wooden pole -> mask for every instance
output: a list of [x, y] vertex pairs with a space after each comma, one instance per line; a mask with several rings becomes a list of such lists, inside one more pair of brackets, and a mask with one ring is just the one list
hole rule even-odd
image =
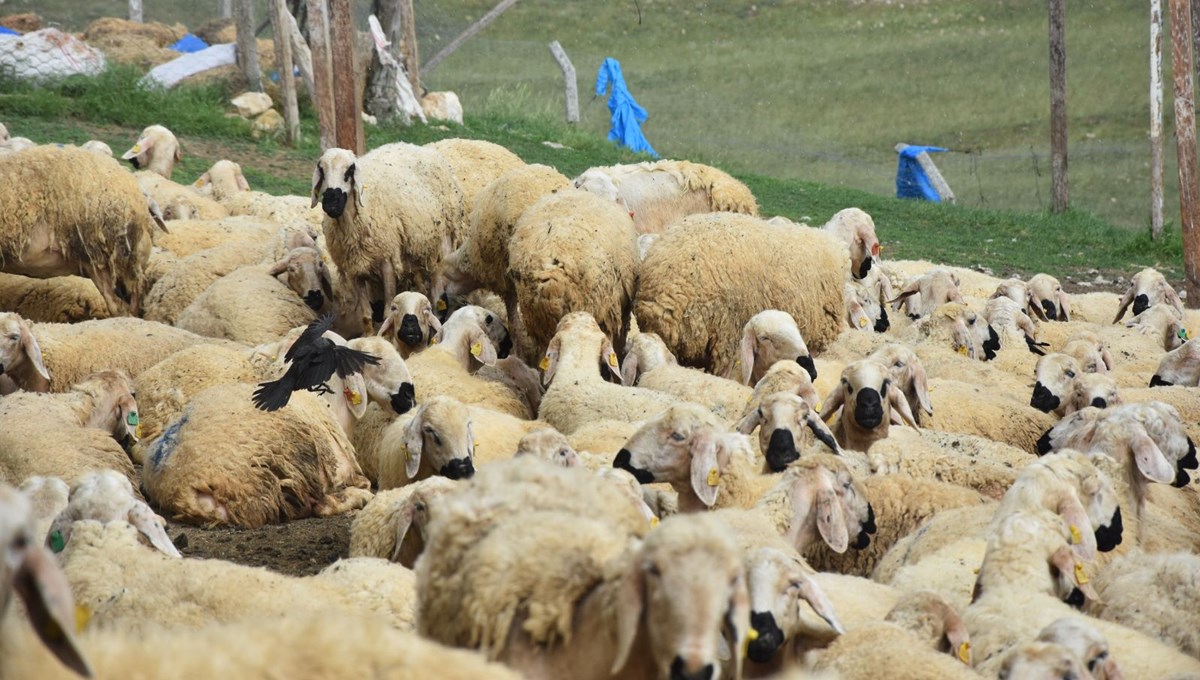
[[1197, 210], [1200, 199], [1197, 183], [1197, 155], [1195, 129], [1192, 41], [1192, 21], [1189, 0], [1170, 0], [1171, 20], [1172, 61], [1174, 81], [1176, 143], [1180, 190], [1181, 229], [1183, 238], [1183, 246], [1186, 304], [1188, 308], [1200, 308], [1200, 234], [1197, 230]]
[[1164, 221], [1164, 174], [1162, 129], [1163, 119], [1162, 109], [1163, 101], [1162, 66], [1162, 34], [1163, 22], [1161, 0], [1150, 0], [1150, 168], [1151, 190], [1151, 237], [1155, 240], [1161, 238]]
[[333, 78], [330, 59], [328, 14], [326, 0], [307, 0], [307, 8], [309, 24], [309, 38], [312, 62], [314, 98], [318, 115], [320, 148], [322, 152], [329, 148], [337, 147], [336, 124], [336, 113], [334, 105]]
[[143, 0], [129, 0], [129, 17], [131, 22], [143, 23]]
[[1066, 105], [1065, 4], [1065, 0], [1049, 0], [1049, 41], [1050, 63], [1051, 119], [1052, 196], [1052, 211], [1059, 214], [1068, 208], [1068, 151]]
[[313, 78], [313, 71], [311, 50], [301, 34], [296, 18], [288, 11], [284, 11], [283, 16], [289, 33], [294, 64], [299, 71], [308, 93], [313, 102], [314, 109], [317, 109], [316, 91]]
[[566, 120], [570, 125], [579, 122], [578, 93], [575, 68], [558, 41], [554, 41], [549, 44], [549, 50], [563, 73], [565, 82]]
[[232, 0], [219, 0], [219, 16], [222, 18], [228, 18], [232, 17]]
[[485, 28], [507, 10], [515, 4], [518, 0], [502, 0], [499, 4], [455, 38], [441, 50], [420, 69], [420, 77], [426, 77], [447, 57]]
[[286, 18], [289, 14], [285, 0], [272, 0], [268, 10], [271, 18], [277, 68], [280, 76], [281, 95], [286, 131], [287, 143], [294, 145], [300, 140], [298, 105], [291, 49], [291, 37]]
[[[414, 94], [419, 100], [421, 96], [420, 77], [420, 67], [413, 0], [399, 0], [398, 4], [400, 27], [403, 32], [401, 46], [403, 53], [402, 61]], [[389, 34], [389, 39], [395, 39]]]
[[237, 62], [241, 67], [248, 84], [248, 90], [260, 92], [263, 90], [255, 36], [255, 29], [252, 0], [236, 0], [234, 8], [237, 37], [235, 50]]
[[354, 63], [354, 41], [355, 35], [351, 4], [351, 0], [329, 0], [329, 28], [335, 116], [335, 131], [337, 146], [360, 154], [364, 152], [361, 134], [361, 97], [358, 92], [357, 79]]

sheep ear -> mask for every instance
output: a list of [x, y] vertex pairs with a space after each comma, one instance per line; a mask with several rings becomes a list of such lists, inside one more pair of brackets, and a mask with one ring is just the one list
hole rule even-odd
[[37, 372], [46, 380], [50, 381], [50, 375], [44, 363], [43, 356], [38, 343], [31, 331], [26, 321], [21, 320], [20, 323], [21, 346], [27, 358], [32, 364]]
[[845, 399], [845, 385], [839, 381], [838, 385], [834, 389], [827, 397], [820, 412], [820, 418], [824, 421], [828, 421], [843, 406]]
[[1148, 479], [1155, 482], [1170, 484], [1175, 480], [1175, 470], [1153, 439], [1146, 433], [1145, 429], [1138, 427], [1130, 439], [1130, 444], [1138, 470]]
[[919, 359], [915, 359], [910, 365], [912, 373], [913, 385], [917, 394], [919, 404], [928, 414], [933, 414], [933, 408], [928, 388], [927, 375], [923, 365]]
[[621, 374], [618, 356], [615, 351], [611, 342], [606, 336], [602, 342], [600, 353], [600, 361], [603, 362], [610, 374], [619, 381], [623, 379]]
[[1093, 525], [1084, 508], [1074, 494], [1068, 492], [1058, 505], [1057, 512], [1067, 524], [1072, 544], [1080, 558], [1091, 560], [1095, 557], [1097, 546]]
[[1061, 289], [1056, 292], [1056, 296], [1060, 311], [1059, 320], [1069, 322], [1070, 320], [1070, 314], [1069, 299], [1067, 293]]
[[1125, 294], [1120, 301], [1119, 307], [1113, 320], [1114, 324], [1119, 322], [1124, 315], [1127, 309], [1134, 299], [1136, 290], [1133, 285], [1130, 285]]
[[267, 273], [271, 276], [275, 277], [280, 275], [287, 271], [288, 262], [288, 258], [286, 257], [274, 263]]
[[382, 337], [387, 337], [394, 324], [393, 321], [394, 318], [392, 314], [387, 314], [376, 335]]
[[52, 654], [69, 668], [84, 677], [92, 677], [91, 671], [74, 641], [74, 633], [76, 629], [74, 605], [68, 582], [54, 558], [42, 548], [32, 545], [26, 551], [16, 571], [13, 584], [16, 592], [22, 599], [33, 629]]
[[123, 425], [128, 436], [135, 442], [140, 441], [140, 424], [136, 401], [128, 395], [124, 395], [117, 400], [115, 417]]
[[484, 365], [493, 367], [498, 359], [497, 352], [489, 337], [480, 329], [473, 329], [470, 335], [472, 342], [470, 349], [471, 356]]
[[543, 379], [543, 385], [550, 385], [557, 367], [558, 357], [558, 345], [556, 341], [552, 341], [539, 365], [544, 374]]
[[920, 279], [911, 282], [904, 288], [901, 291], [896, 297], [886, 301], [889, 304], [893, 304], [904, 300], [919, 292]]
[[154, 144], [154, 137], [143, 137], [138, 139], [135, 145], [122, 154], [121, 159], [126, 160], [130, 160], [151, 149]]
[[960, 318], [956, 318], [954, 322], [953, 333], [953, 337], [959, 353], [971, 359], [976, 359], [975, 351], [971, 336], [964, 321]]
[[173, 154], [173, 158], [176, 163], [181, 162], [183, 158], [181, 149], [181, 145], [177, 145]]
[[968, 666], [971, 666], [971, 648], [969, 640], [969, 633], [962, 619], [952, 607], [946, 606], [943, 611], [944, 636], [949, 644], [951, 654]]
[[747, 638], [750, 625], [750, 605], [745, 575], [741, 575], [738, 579], [730, 598], [729, 607], [724, 618], [724, 623], [727, 630], [725, 637], [730, 638], [734, 641], [733, 648], [733, 664], [735, 680], [742, 680], [742, 657], [746, 650], [748, 642]]
[[840, 455], [842, 453], [840, 448], [833, 433], [820, 418], [810, 409], [804, 419], [805, 423], [813, 433], [815, 437], [835, 453]]
[[1042, 321], [1049, 321], [1049, 320], [1039, 302], [1036, 298], [1033, 291], [1027, 287], [1026, 292], [1026, 305], [1027, 309], [1032, 311], [1033, 315]]
[[861, 303], [857, 300], [852, 300], [848, 299], [847, 305], [848, 317], [851, 327], [857, 329], [865, 328], [869, 325], [870, 320]]
[[755, 360], [756, 340], [753, 328], [748, 325], [744, 330], [740, 345], [739, 355], [742, 369], [740, 379], [741, 385], [749, 385], [752, 377]]
[[342, 396], [347, 402], [349, 409], [356, 420], [361, 419], [365, 413], [367, 406], [367, 389], [365, 379], [361, 373], [354, 373], [343, 379], [343, 391]]
[[[845, 630], [837, 617], [833, 604], [817, 583], [810, 577], [804, 576], [791, 584], [796, 587], [800, 600], [807, 602], [816, 613], [831, 626], [833, 630], [839, 634], [843, 634]], [[800, 606], [799, 599], [796, 605]]]
[[691, 459], [690, 470], [691, 485], [694, 492], [706, 507], [712, 507], [717, 499], [721, 474], [720, 467], [718, 461], [716, 442], [712, 430], [706, 426], [694, 432], [689, 447], [689, 452]]
[[431, 339], [437, 335], [442, 330], [442, 325], [433, 310], [431, 305], [430, 307], [425, 309], [424, 314], [425, 319], [429, 327], [429, 334]]
[[335, 304], [334, 295], [333, 281], [327, 266], [321, 267], [319, 276], [322, 289], [327, 301], [331, 304]]
[[638, 356], [635, 351], [629, 350], [626, 354], [621, 366], [621, 383], [625, 386], [634, 386], [638, 377]]
[[157, 550], [171, 557], [181, 557], [180, 553], [170, 539], [159, 519], [145, 502], [137, 501], [128, 513], [127, 521], [146, 537]]
[[845, 518], [842, 504], [835, 491], [826, 484], [816, 494], [817, 528], [823, 540], [828, 544], [831, 549], [840, 554], [847, 550], [849, 543], [849, 531]]
[[892, 410], [898, 413], [904, 423], [914, 428], [919, 428], [906, 397], [901, 391], [896, 384], [893, 383], [888, 386], [888, 400]]
[[315, 168], [312, 178], [311, 191], [311, 200], [310, 209], [315, 208], [320, 200], [320, 194], [322, 185], [324, 181], [324, 171], [319, 162]]
[[748, 410], [737, 424], [735, 429], [740, 433], [744, 435], [748, 435], [761, 425], [764, 420], [760, 407], [755, 407]]
[[1087, 599], [1096, 602], [1100, 601], [1098, 594], [1092, 585], [1084, 564], [1078, 559], [1074, 551], [1069, 546], [1062, 546], [1051, 555], [1050, 562], [1058, 572], [1058, 579], [1064, 590], [1079, 589]]
[[625, 666], [632, 649], [635, 637], [640, 626], [646, 599], [645, 586], [645, 566], [635, 562], [622, 579], [616, 605], [617, 615], [617, 645], [616, 654], [610, 674], [615, 675]]
[[426, 406], [421, 406], [417, 410], [405, 428], [404, 437], [405, 472], [409, 480], [415, 479], [420, 467], [423, 443], [423, 430], [425, 410]]
[[206, 171], [194, 182], [192, 186], [198, 189], [203, 187], [211, 182], [211, 173], [208, 171]]
[[413, 523], [414, 507], [414, 503], [411, 494], [396, 514], [395, 519], [396, 524], [395, 529], [395, 544], [392, 553], [389, 558], [391, 562], [399, 563], [401, 556], [403, 543]]
[[1115, 366], [1114, 360], [1107, 347], [1103, 347], [1101, 350], [1101, 354], [1102, 360], [1107, 370], [1110, 371], [1114, 370]]
[[251, 188], [243, 174], [241, 170], [237, 169], [235, 172], [235, 177], [237, 186], [239, 190], [244, 191], [249, 191]]
[[1177, 310], [1177, 311], [1181, 316], [1184, 312], [1184, 308], [1181, 300], [1176, 290], [1168, 282], [1163, 282], [1162, 286], [1164, 299]]

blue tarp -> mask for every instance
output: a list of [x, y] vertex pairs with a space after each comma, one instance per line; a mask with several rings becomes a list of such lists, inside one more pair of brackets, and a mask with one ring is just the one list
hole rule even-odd
[[10, 29], [6, 27], [0, 26], [0, 35], [21, 35], [20, 33], [14, 30]]
[[932, 184], [929, 178], [917, 160], [917, 156], [923, 152], [935, 153], [949, 151], [944, 148], [928, 146], [909, 146], [899, 154], [896, 182], [896, 198], [912, 198], [937, 202], [941, 202], [941, 197]]
[[618, 61], [612, 58], [606, 58], [599, 69], [595, 86], [595, 96], [603, 96], [611, 83], [611, 91], [608, 101], [608, 107], [612, 115], [612, 126], [608, 136], [609, 140], [625, 146], [636, 152], [645, 152], [656, 158], [659, 156], [642, 133], [640, 126], [648, 117], [647, 111], [636, 102], [627, 87]]
[[204, 49], [210, 46], [204, 40], [192, 34], [188, 33], [173, 45], [169, 46], [169, 49], [184, 53], [193, 53]]

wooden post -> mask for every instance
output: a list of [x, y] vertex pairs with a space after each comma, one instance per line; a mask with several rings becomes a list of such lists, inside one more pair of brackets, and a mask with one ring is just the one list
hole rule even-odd
[[[927, 152], [923, 151], [915, 157], [918, 163], [927, 176], [943, 202], [954, 203], [956, 199], [955, 195]], [[894, 148], [898, 155], [910, 146], [903, 143], [897, 143]]]
[[1052, 211], [1059, 214], [1068, 208], [1068, 151], [1066, 105], [1065, 5], [1065, 0], [1049, 0], [1049, 32], [1051, 115], [1052, 203]]
[[351, 0], [329, 0], [329, 29], [335, 117], [335, 131], [337, 146], [360, 154], [364, 153], [361, 129], [361, 99], [356, 84], [358, 80], [354, 65], [354, 31]]
[[285, 17], [290, 15], [287, 9], [286, 0], [272, 0], [269, 9], [271, 19], [277, 69], [280, 77], [281, 95], [284, 118], [286, 125], [286, 138], [289, 144], [294, 145], [300, 140], [298, 105], [291, 50], [291, 37]]
[[578, 93], [575, 68], [558, 41], [554, 41], [549, 44], [550, 52], [564, 74], [565, 85], [566, 119], [569, 124], [573, 124], [579, 122]]
[[1197, 186], [1197, 155], [1195, 129], [1192, 41], [1192, 21], [1189, 0], [1170, 0], [1172, 55], [1174, 87], [1176, 145], [1178, 162], [1181, 220], [1186, 297], [1186, 306], [1193, 309], [1200, 308], [1200, 234], [1197, 229], [1197, 209], [1200, 205], [1200, 190]]
[[290, 40], [294, 64], [300, 72], [301, 78], [312, 101], [315, 109], [317, 108], [316, 91], [314, 81], [311, 51], [299, 29], [297, 21], [293, 15], [285, 9], [283, 18], [287, 25], [287, 30], [290, 34]]
[[129, 18], [131, 22], [143, 23], [143, 0], [129, 0]]
[[235, 22], [237, 31], [236, 58], [248, 83], [248, 90], [260, 92], [263, 90], [255, 36], [255, 28], [252, 0], [236, 0], [235, 7]]
[[1151, 236], [1154, 241], [1161, 238], [1164, 223], [1163, 154], [1162, 128], [1163, 120], [1162, 110], [1163, 100], [1162, 71], [1162, 32], [1163, 24], [1161, 0], [1150, 0], [1150, 168], [1151, 190]]
[[219, 16], [222, 18], [228, 18], [232, 17], [232, 0], [218, 0], [219, 4]]
[[[400, 27], [403, 32], [401, 47], [403, 52], [402, 62], [414, 94], [419, 100], [421, 96], [420, 77], [420, 67], [413, 0], [399, 0], [398, 4]], [[394, 40], [390, 33], [388, 38]]]
[[314, 95], [319, 123], [319, 136], [321, 152], [338, 146], [336, 132], [336, 114], [334, 106], [333, 77], [331, 68], [329, 44], [329, 16], [325, 0], [307, 0], [307, 6], [309, 25], [309, 38], [312, 61]]
[[515, 4], [518, 0], [502, 0], [499, 4], [455, 38], [441, 50], [420, 69], [420, 77], [426, 77], [446, 58], [496, 19], [504, 12]]

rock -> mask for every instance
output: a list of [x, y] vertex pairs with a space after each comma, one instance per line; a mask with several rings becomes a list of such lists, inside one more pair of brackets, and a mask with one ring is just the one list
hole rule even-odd
[[365, 124], [373, 125], [377, 125], [378, 123], [377, 117], [369, 114], [365, 112], [362, 112], [362, 119]]
[[35, 13], [31, 13], [13, 14], [0, 17], [0, 26], [22, 33], [26, 33], [38, 30], [43, 27], [43, 20], [41, 16]]
[[252, 132], [252, 136], [257, 139], [264, 134], [273, 135], [283, 131], [285, 123], [283, 118], [278, 112], [273, 109], [268, 109], [263, 112], [254, 120]]
[[265, 112], [272, 108], [273, 103], [269, 95], [262, 92], [246, 92], [235, 97], [231, 100], [231, 104], [236, 108], [237, 114], [244, 118], [256, 118]]

